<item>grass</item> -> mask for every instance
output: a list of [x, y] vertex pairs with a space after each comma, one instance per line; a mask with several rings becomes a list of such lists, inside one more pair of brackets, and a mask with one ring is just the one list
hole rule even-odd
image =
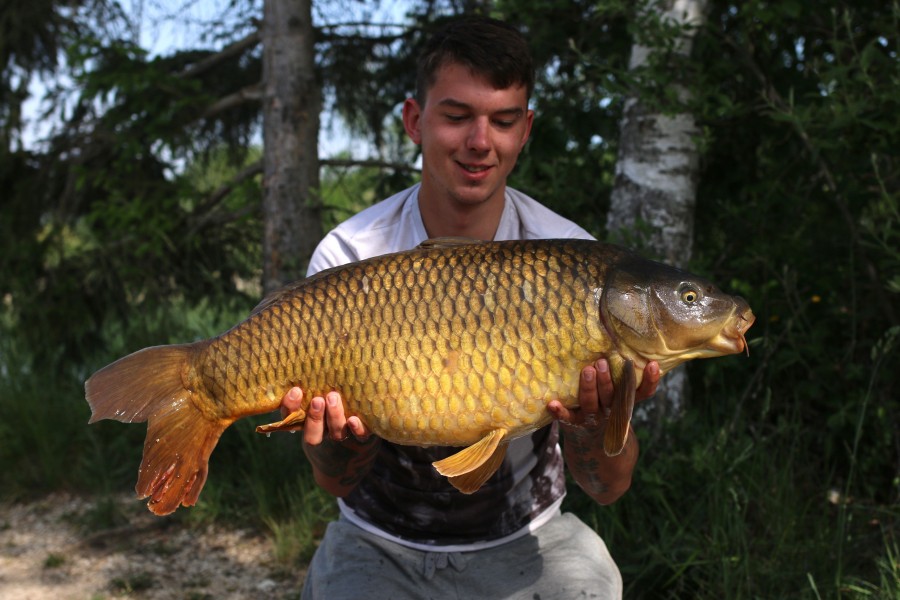
[[817, 451], [822, 433], [806, 428], [799, 408], [784, 413], [774, 424], [766, 425], [764, 400], [735, 421], [731, 413], [736, 403], [720, 397], [713, 402], [692, 407], [684, 419], [668, 427], [666, 444], [655, 447], [642, 438], [642, 457], [630, 492], [611, 507], [597, 507], [573, 486], [566, 504], [600, 532], [620, 566], [626, 583], [626, 597], [711, 599], [830, 598], [899, 598], [896, 532], [900, 517], [900, 505], [881, 506], [845, 493], [829, 496], [834, 477], [824, 469]]
[[54, 569], [58, 568], [62, 566], [66, 563], [66, 557], [60, 554], [56, 553], [50, 553], [45, 559], [43, 565], [44, 569]]
[[131, 594], [146, 591], [154, 587], [155, 583], [152, 575], [143, 571], [133, 571], [122, 577], [116, 577], [111, 580], [110, 584], [112, 589], [117, 592], [130, 595]]
[[[740, 389], [725, 394], [708, 381], [747, 380], [703, 366], [704, 385], [717, 391], [697, 395], [685, 418], [668, 426], [659, 442], [642, 439], [642, 456], [631, 491], [611, 507], [596, 506], [572, 485], [564, 508], [575, 512], [602, 534], [624, 574], [627, 598], [693, 599], [824, 598], [877, 599], [900, 598], [899, 505], [879, 499], [858, 465], [867, 473], [892, 462], [871, 452], [867, 443], [871, 420], [881, 418], [868, 389], [846, 400], [840, 423], [848, 423], [851, 434], [842, 440], [826, 429], [810, 427], [810, 401], [803, 386], [784, 391], [770, 385], [749, 396]], [[167, 311], [151, 312], [133, 328], [110, 328], [105, 353], [63, 370], [36, 364], [13, 336], [0, 336], [0, 495], [7, 500], [27, 500], [53, 490], [69, 489], [105, 498], [133, 487], [143, 442], [144, 427], [104, 421], [88, 427], [89, 410], [83, 398], [82, 380], [89, 371], [128, 351], [150, 344], [189, 340], [209, 335], [240, 319], [234, 314], [207, 315], [205, 306], [184, 310], [178, 322], [162, 316]], [[227, 430], [211, 460], [209, 480], [196, 508], [177, 511], [176, 518], [188, 525], [221, 522], [251, 525], [269, 533], [277, 562], [289, 573], [309, 560], [328, 522], [336, 517], [335, 501], [315, 486], [295, 435], [258, 436], [252, 427], [269, 416], [243, 420]], [[92, 528], [113, 527], [122, 520], [121, 508], [109, 500], [84, 517]], [[115, 586], [121, 592], [138, 592], [153, 582], [137, 571], [122, 578]], [[840, 464], [824, 459], [823, 447], [844, 447], [851, 468], [845, 475]], [[47, 569], [65, 564], [65, 555], [47, 556]], [[168, 339], [154, 339], [154, 331], [168, 331]], [[878, 377], [877, 363], [869, 376]]]
[[275, 557], [277, 561], [287, 573], [293, 572], [294, 567], [308, 564], [323, 535], [327, 523], [337, 518], [336, 505], [333, 498], [315, 484], [309, 471], [305, 471], [305, 476], [286, 486], [285, 494], [288, 511], [283, 517], [268, 517], [265, 522], [273, 540]]

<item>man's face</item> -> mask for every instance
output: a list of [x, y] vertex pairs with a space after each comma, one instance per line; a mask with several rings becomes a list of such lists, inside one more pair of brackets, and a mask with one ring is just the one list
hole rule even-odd
[[530, 133], [534, 113], [528, 109], [525, 86], [496, 89], [485, 79], [470, 72], [468, 68], [450, 62], [439, 70], [434, 84], [428, 91], [424, 106], [409, 98], [404, 105], [404, 124], [411, 139], [422, 147], [423, 165], [421, 198], [429, 202], [449, 202], [462, 205], [474, 205], [502, 198], [507, 179]]

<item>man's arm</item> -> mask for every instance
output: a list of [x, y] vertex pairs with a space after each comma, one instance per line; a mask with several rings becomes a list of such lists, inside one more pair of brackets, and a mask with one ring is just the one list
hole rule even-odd
[[[609, 411], [613, 396], [613, 386], [606, 360], [602, 359], [583, 369], [579, 386], [579, 409], [567, 409], [558, 401], [549, 402], [548, 408], [560, 422], [562, 434], [565, 461], [576, 482], [599, 504], [610, 504], [622, 496], [629, 488], [639, 452], [638, 440], [631, 430], [622, 453], [614, 457], [607, 456], [603, 448], [603, 439]], [[641, 383], [636, 392], [636, 401], [643, 400], [654, 394], [660, 378], [659, 366], [655, 361], [646, 365]]]

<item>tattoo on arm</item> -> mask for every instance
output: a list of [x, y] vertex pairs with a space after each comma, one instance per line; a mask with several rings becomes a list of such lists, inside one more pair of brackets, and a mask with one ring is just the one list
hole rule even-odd
[[304, 450], [313, 467], [322, 475], [327, 478], [335, 481], [343, 487], [355, 487], [368, 471], [377, 454], [380, 443], [379, 438], [373, 436], [363, 442], [353, 441], [341, 443], [327, 440], [316, 446], [311, 446], [304, 444]]
[[603, 454], [602, 439], [602, 432], [578, 427], [564, 427], [564, 449], [565, 459], [570, 471], [583, 489], [589, 494], [593, 496], [606, 493], [609, 489], [609, 482], [605, 481], [606, 474], [602, 468], [603, 459], [609, 459]]

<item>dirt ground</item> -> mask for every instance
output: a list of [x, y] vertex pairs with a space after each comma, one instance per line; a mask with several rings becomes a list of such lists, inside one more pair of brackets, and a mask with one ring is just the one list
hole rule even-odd
[[286, 574], [274, 560], [272, 541], [255, 531], [214, 526], [194, 529], [172, 520], [155, 517], [141, 503], [131, 498], [116, 499], [114, 506], [119, 507], [120, 519], [115, 527], [91, 531], [90, 518], [101, 510], [93, 500], [57, 494], [29, 504], [0, 504], [0, 598], [7, 600], [94, 600], [125, 598], [189, 600], [263, 598], [298, 598], [303, 572]]

